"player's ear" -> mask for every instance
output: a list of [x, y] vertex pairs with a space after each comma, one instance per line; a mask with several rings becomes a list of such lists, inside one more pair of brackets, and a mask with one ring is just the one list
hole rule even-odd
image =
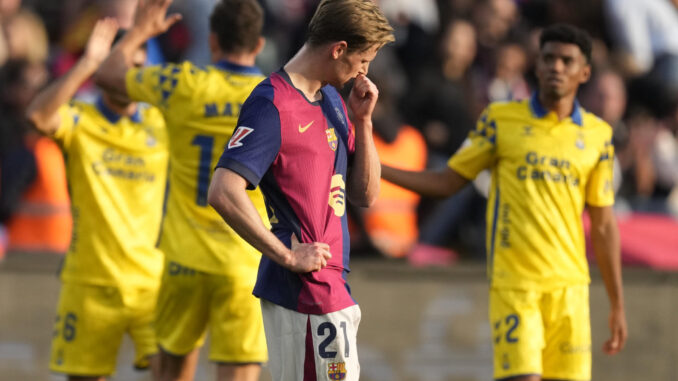
[[592, 70], [591, 65], [587, 62], [584, 67], [582, 71], [582, 74], [580, 82], [581, 84], [588, 82], [591, 76]]
[[262, 51], [265, 46], [266, 40], [264, 37], [259, 37], [257, 44], [254, 50], [255, 55], [257, 55]]
[[219, 52], [221, 51], [219, 44], [217, 35], [213, 32], [211, 32], [210, 31], [208, 40], [210, 52], [214, 55]]
[[344, 54], [346, 54], [347, 50], [347, 42], [345, 41], [337, 41], [339, 42], [332, 43], [331, 46], [331, 51], [330, 49], [332, 59], [338, 59]]

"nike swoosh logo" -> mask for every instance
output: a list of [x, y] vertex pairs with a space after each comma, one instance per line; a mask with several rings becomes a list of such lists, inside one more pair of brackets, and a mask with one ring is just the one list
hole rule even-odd
[[300, 133], [304, 133], [314, 122], [315, 121], [311, 121], [310, 123], [303, 127], [299, 124], [298, 129]]

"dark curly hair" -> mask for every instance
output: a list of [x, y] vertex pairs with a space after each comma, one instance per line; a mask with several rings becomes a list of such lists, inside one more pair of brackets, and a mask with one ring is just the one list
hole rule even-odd
[[589, 64], [591, 62], [592, 48], [592, 40], [589, 34], [585, 31], [569, 24], [555, 24], [548, 27], [543, 30], [540, 37], [540, 50], [548, 42], [557, 42], [573, 44], [577, 45]]

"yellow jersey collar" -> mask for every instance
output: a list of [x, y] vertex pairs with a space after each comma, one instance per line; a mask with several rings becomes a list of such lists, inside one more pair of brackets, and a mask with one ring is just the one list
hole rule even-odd
[[216, 63], [215, 66], [221, 69], [238, 74], [247, 75], [262, 75], [260, 69], [255, 66], [247, 66], [241, 65], [225, 60], [221, 60]]
[[[546, 116], [549, 112], [549, 110], [545, 109], [539, 101], [538, 93], [536, 90], [532, 95], [529, 102], [530, 109], [534, 116], [538, 118], [542, 118]], [[583, 126], [583, 118], [579, 101], [575, 97], [572, 114], [570, 115], [571, 121], [581, 127]]]
[[[107, 106], [106, 105], [103, 100], [103, 97], [99, 96], [95, 102], [95, 106], [100, 113], [112, 124], [116, 124], [123, 116], [114, 111]], [[128, 118], [135, 123], [141, 123], [142, 119], [139, 110], [138, 106], [133, 115]]]

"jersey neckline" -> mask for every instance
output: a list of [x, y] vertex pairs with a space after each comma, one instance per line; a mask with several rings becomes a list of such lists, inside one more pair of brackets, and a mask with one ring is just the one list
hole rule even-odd
[[280, 68], [276, 73], [282, 77], [284, 81], [288, 83], [291, 87], [299, 93], [305, 101], [311, 105], [316, 106], [321, 106], [322, 101], [325, 99], [325, 95], [321, 87], [320, 91], [322, 97], [319, 101], [313, 101], [309, 100], [306, 96], [301, 90], [294, 86], [291, 79], [288, 73], [283, 69], [285, 68]]

